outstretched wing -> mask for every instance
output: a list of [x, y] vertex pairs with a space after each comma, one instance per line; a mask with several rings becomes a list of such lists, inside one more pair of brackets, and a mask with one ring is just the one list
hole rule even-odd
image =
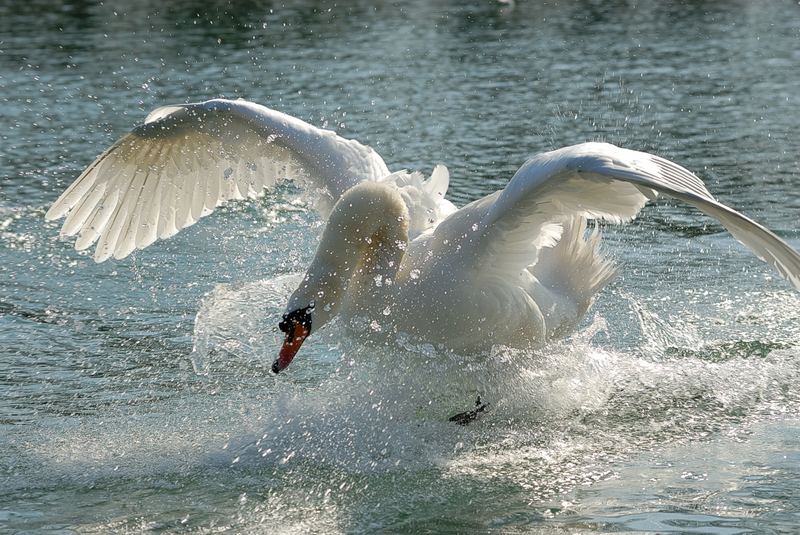
[[67, 216], [61, 231], [62, 236], [79, 235], [74, 247], [82, 251], [97, 242], [94, 258], [99, 263], [111, 257], [120, 258], [191, 225], [227, 201], [260, 196], [269, 187], [286, 178], [300, 181], [302, 185], [319, 193], [317, 207], [324, 216], [342, 193], [361, 180], [379, 180], [389, 173], [384, 161], [374, 150], [355, 141], [342, 138], [331, 131], [320, 129], [293, 117], [247, 101], [218, 99], [200, 103], [161, 107], [150, 113], [144, 123], [119, 140], [96, 159], [56, 201], [46, 214], [48, 220]]
[[472, 241], [479, 258], [496, 263], [499, 258], [505, 260], [507, 267], [522, 269], [535, 262], [538, 251], [543, 246], [553, 245], [560, 237], [562, 223], [569, 217], [576, 216], [621, 222], [632, 219], [648, 200], [654, 199], [657, 193], [664, 193], [690, 204], [716, 219], [757, 256], [773, 267], [796, 288], [800, 291], [800, 255], [770, 230], [714, 199], [700, 179], [679, 165], [654, 155], [621, 148], [606, 143], [586, 143], [538, 155], [527, 161], [517, 172], [506, 187], [482, 213]]

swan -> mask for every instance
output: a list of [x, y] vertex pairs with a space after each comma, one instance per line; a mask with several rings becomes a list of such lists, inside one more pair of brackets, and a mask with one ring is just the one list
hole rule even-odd
[[214, 99], [204, 102], [161, 107], [148, 114], [144, 122], [108, 148], [69, 186], [46, 213], [48, 221], [66, 216], [60, 235], [77, 237], [74, 248], [81, 251], [96, 243], [94, 260], [120, 259], [192, 224], [228, 201], [259, 197], [283, 180], [292, 179], [306, 189], [314, 207], [326, 221], [315, 255], [298, 288], [291, 295], [278, 328], [286, 335], [271, 370], [277, 374], [288, 366], [306, 339], [337, 315], [351, 328], [367, 337], [392, 338], [400, 332], [457, 351], [481, 351], [496, 345], [528, 347], [565, 335], [576, 327], [596, 295], [615, 274], [615, 264], [601, 253], [599, 229], [587, 231], [587, 219], [621, 223], [632, 220], [646, 203], [663, 193], [686, 202], [719, 221], [731, 234], [800, 291], [800, 255], [770, 230], [716, 200], [698, 177], [679, 165], [657, 156], [598, 142], [584, 143], [533, 156], [515, 173], [505, 188], [457, 209], [445, 196], [450, 179], [446, 167], [437, 164], [429, 178], [403, 170], [392, 172], [373, 149], [283, 113], [245, 100]]

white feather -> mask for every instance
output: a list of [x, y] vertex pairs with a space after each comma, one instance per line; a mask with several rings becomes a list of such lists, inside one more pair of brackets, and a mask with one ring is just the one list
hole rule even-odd
[[62, 235], [81, 234], [80, 245], [84, 249], [99, 239], [95, 259], [102, 262], [112, 254], [120, 259], [135, 249], [145, 247], [157, 239], [168, 237], [205, 216], [227, 201], [257, 196], [284, 178], [296, 179], [313, 188], [321, 188], [333, 201], [350, 187], [363, 180], [378, 180], [389, 173], [382, 159], [375, 152], [356, 141], [348, 140], [287, 115], [249, 102], [217, 99], [201, 103], [161, 107], [150, 113], [143, 124], [114, 144], [91, 164], [51, 207], [45, 216], [49, 221], [69, 214]]

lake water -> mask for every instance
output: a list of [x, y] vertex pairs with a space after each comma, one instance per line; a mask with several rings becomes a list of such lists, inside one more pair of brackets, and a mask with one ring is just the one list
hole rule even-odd
[[[280, 339], [276, 324], [288, 293], [312, 255], [321, 224], [287, 186], [258, 202], [229, 206], [175, 237], [125, 259], [98, 264], [57, 238], [59, 224], [44, 222], [45, 209], [98, 153], [159, 105], [223, 96], [248, 98], [374, 146], [393, 169], [450, 166], [452, 199], [461, 204], [500, 188], [530, 154], [596, 138], [664, 155], [697, 172], [719, 198], [769, 226], [795, 247], [800, 247], [800, 96], [800, 6], [795, 2], [474, 2], [294, 2], [94, 1], [0, 3], [0, 532], [53, 533], [161, 532], [300, 533], [796, 533], [800, 526], [800, 296], [708, 218], [668, 199], [648, 207], [631, 226], [606, 228], [606, 247], [623, 267], [574, 336], [536, 352], [504, 351], [467, 358], [404, 343], [378, 351], [345, 338], [334, 325], [317, 335], [285, 375], [267, 374]], [[479, 389], [493, 410], [468, 428], [446, 422], [448, 415], [468, 409]]]

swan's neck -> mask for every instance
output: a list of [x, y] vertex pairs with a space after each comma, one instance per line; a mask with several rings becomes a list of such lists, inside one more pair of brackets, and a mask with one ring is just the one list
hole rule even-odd
[[394, 186], [374, 183], [362, 183], [352, 188], [341, 197], [334, 207], [313, 260], [302, 283], [292, 296], [287, 307], [288, 311], [314, 304], [313, 329], [318, 329], [338, 312], [345, 311], [349, 314], [369, 314], [374, 308], [386, 306], [385, 299], [392, 290], [408, 239], [408, 209]]

